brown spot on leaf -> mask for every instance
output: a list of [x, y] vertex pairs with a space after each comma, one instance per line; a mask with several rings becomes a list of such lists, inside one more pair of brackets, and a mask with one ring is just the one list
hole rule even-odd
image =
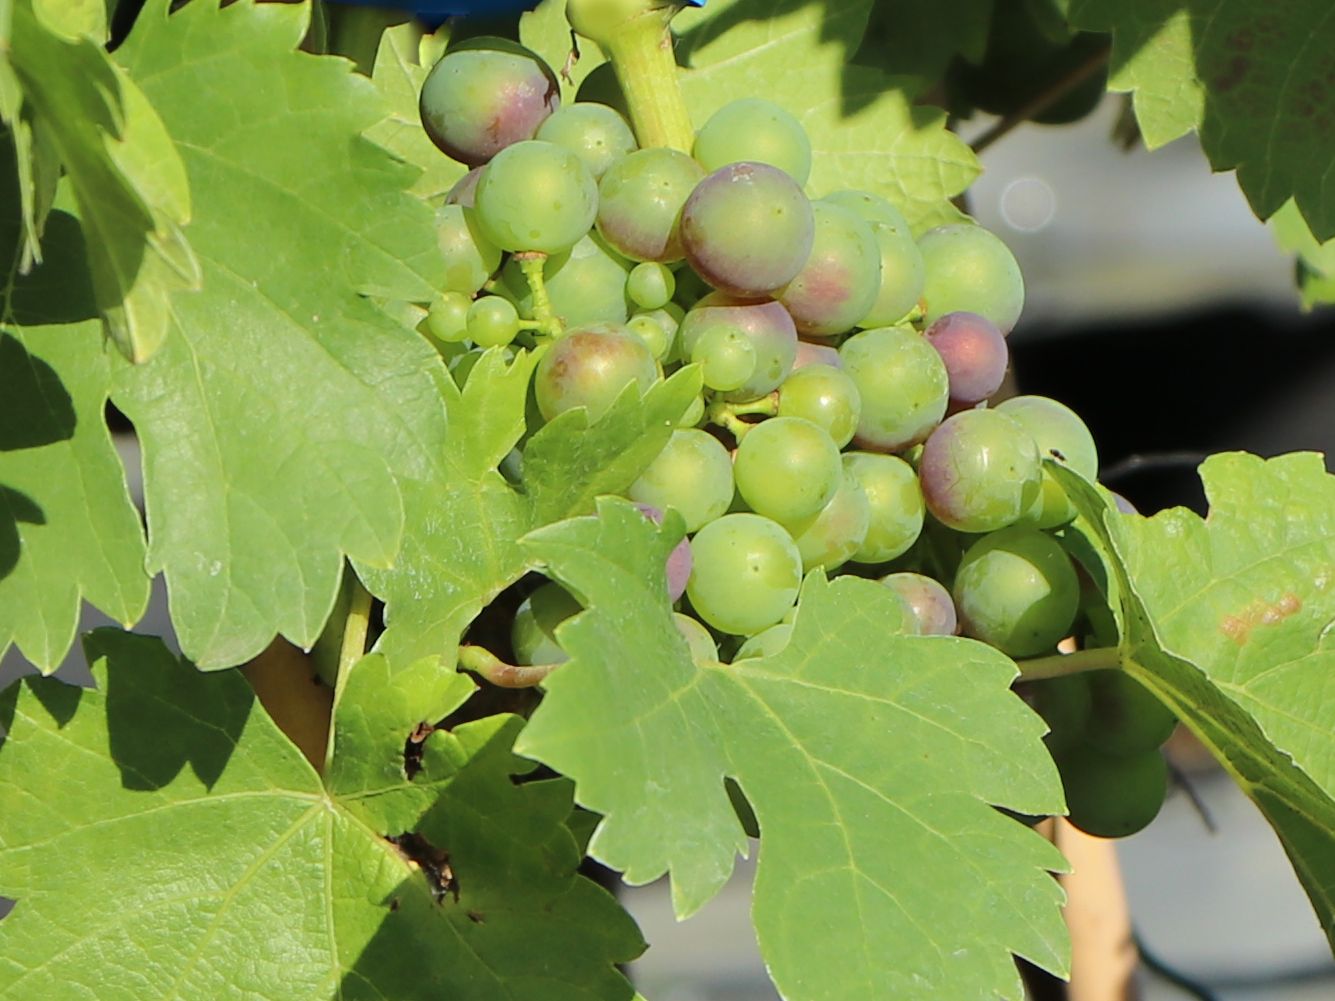
[[1251, 63], [1250, 59], [1242, 55], [1235, 55], [1228, 62], [1226, 67], [1214, 77], [1211, 83], [1212, 89], [1219, 93], [1226, 93], [1234, 88], [1244, 80], [1250, 69]]
[[1272, 603], [1259, 600], [1252, 602], [1237, 614], [1224, 616], [1220, 623], [1220, 630], [1236, 644], [1242, 647], [1248, 640], [1253, 630], [1259, 625], [1274, 625], [1298, 612], [1302, 607], [1302, 601], [1295, 593], [1287, 592], [1277, 601]]

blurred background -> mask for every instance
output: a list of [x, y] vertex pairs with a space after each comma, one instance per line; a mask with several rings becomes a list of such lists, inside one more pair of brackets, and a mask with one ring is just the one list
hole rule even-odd
[[[1138, 147], [1127, 153], [1109, 138], [1124, 109], [1122, 98], [1109, 97], [1082, 122], [1059, 127], [1021, 126], [985, 150], [985, 175], [971, 188], [969, 209], [1013, 248], [1025, 275], [1028, 306], [1011, 340], [1018, 389], [1059, 398], [1085, 417], [1100, 445], [1106, 482], [1148, 513], [1177, 503], [1204, 509], [1195, 467], [1206, 453], [1241, 448], [1266, 455], [1303, 448], [1335, 454], [1335, 310], [1301, 313], [1292, 261], [1251, 213], [1232, 175], [1213, 175], [1192, 136], [1150, 154]], [[1144, 972], [1144, 997], [1150, 1001], [1209, 996], [1224, 1001], [1330, 1001], [1335, 998], [1335, 963], [1308, 904], [1269, 826], [1226, 776], [1180, 741], [1175, 761], [1214, 824], [1212, 833], [1191, 798], [1177, 790], [1149, 829], [1119, 844], [1137, 932], [1149, 955], [1170, 973]], [[633, 969], [641, 992], [657, 1001], [774, 1001], [747, 918], [752, 867], [746, 862], [725, 891], [692, 920], [677, 924], [663, 883], [623, 892], [653, 948]], [[169, 634], [165, 595], [160, 585], [141, 631]], [[0, 663], [0, 686], [31, 669], [12, 650]], [[140, 467], [134, 440], [122, 434], [118, 445], [135, 481]], [[76, 652], [62, 671], [67, 681], [87, 681], [86, 669]], [[989, 121], [965, 122], [966, 139], [983, 133]], [[1194, 993], [1172, 983], [1173, 976], [1197, 983]], [[104, 624], [90, 612], [84, 626]]]

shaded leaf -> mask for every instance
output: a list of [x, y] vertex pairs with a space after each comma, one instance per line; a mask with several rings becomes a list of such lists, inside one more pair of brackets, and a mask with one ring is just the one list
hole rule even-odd
[[1280, 208], [1270, 220], [1271, 227], [1277, 241], [1282, 248], [1295, 254], [1297, 258], [1297, 282], [1304, 309], [1310, 309], [1318, 305], [1335, 304], [1335, 238], [1320, 244], [1316, 241], [1294, 202], [1290, 201]]

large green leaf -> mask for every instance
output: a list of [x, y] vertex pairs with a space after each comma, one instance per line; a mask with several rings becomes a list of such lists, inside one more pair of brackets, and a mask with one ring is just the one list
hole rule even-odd
[[48, 221], [46, 262], [29, 275], [18, 274], [24, 236], [10, 150], [0, 133], [0, 256], [9, 277], [0, 294], [0, 652], [14, 642], [27, 658], [45, 670], [58, 666], [74, 639], [82, 599], [128, 626], [140, 617], [149, 599], [149, 580], [144, 570], [145, 545], [139, 517], [128, 494], [124, 472], [102, 417], [112, 376], [86, 266], [84, 233], [73, 214], [57, 210]]
[[1016, 666], [995, 651], [966, 639], [904, 637], [894, 628], [902, 613], [888, 591], [862, 579], [807, 580], [789, 647], [773, 657], [731, 664], [694, 664], [670, 617], [664, 585], [653, 572], [677, 540], [652, 528], [627, 502], [601, 501], [598, 516], [570, 520], [532, 533], [524, 544], [590, 606], [557, 632], [572, 659], [548, 678], [546, 695], [516, 747], [576, 780], [578, 802], [605, 816], [589, 846], [590, 854], [641, 884], [670, 871], [676, 911], [685, 917], [720, 888], [746, 842], [723, 781], [734, 777], [755, 809], [763, 840], [752, 911], [762, 952], [781, 994], [806, 999], [1023, 997], [1011, 951], [1060, 973], [1065, 968], [1066, 935], [1058, 910], [1062, 892], [1045, 870], [1063, 867], [1052, 845], [992, 807], [1035, 813], [1060, 812], [1062, 800], [1056, 772], [1040, 741], [1044, 725], [1008, 690]]
[[[31, 159], [25, 127], [31, 127], [36, 145], [54, 151], [69, 179], [87, 235], [87, 258], [97, 305], [118, 348], [133, 361], [146, 360], [161, 346], [170, 324], [172, 291], [198, 287], [198, 263], [180, 227], [190, 218], [190, 198], [184, 170], [176, 147], [147, 98], [91, 37], [67, 38], [53, 30], [35, 13], [29, 0], [17, 0], [13, 7], [11, 63], [31, 120], [18, 129], [20, 162]], [[25, 184], [25, 220], [30, 241], [37, 237], [39, 212]], [[10, 96], [0, 97], [0, 111], [9, 119]], [[0, 79], [0, 93], [12, 89]]]
[[1319, 240], [1335, 238], [1335, 176], [1329, 168], [1335, 156], [1335, 5], [1321, 0], [1070, 0], [1071, 17], [1077, 27], [1114, 32], [1110, 89], [1134, 91], [1137, 120], [1147, 143], [1154, 148], [1195, 129], [1215, 170], [1237, 169], [1240, 184], [1258, 217], [1267, 219], [1292, 197]]
[[[145, 998], [313, 999], [582, 1001], [631, 998], [632, 990], [612, 964], [632, 958], [643, 947], [632, 922], [606, 893], [575, 873], [580, 853], [563, 823], [571, 808], [570, 784], [562, 780], [515, 784], [510, 775], [531, 768], [509, 752], [519, 720], [498, 716], [433, 734], [422, 747], [421, 772], [405, 775], [404, 741], [419, 721], [455, 707], [472, 687], [449, 679], [416, 691], [392, 684], [376, 656], [353, 668], [340, 705], [331, 779], [327, 786], [269, 719], [237, 673], [205, 675], [175, 660], [157, 641], [104, 630], [87, 644], [98, 689], [85, 691], [50, 680], [25, 681], [0, 697], [0, 719], [9, 734], [0, 749], [0, 889], [18, 902], [0, 928], [0, 998], [141, 1001]], [[423, 681], [421, 667], [404, 672], [413, 683]]]
[[1330, 631], [1335, 619], [1335, 481], [1316, 454], [1297, 454], [1266, 461], [1243, 453], [1213, 456], [1200, 469], [1211, 507], [1206, 520], [1185, 509], [1172, 509], [1149, 519], [1119, 515], [1109, 500], [1065, 469], [1052, 465], [1109, 555], [1123, 639], [1121, 657], [1125, 669], [1159, 695], [1210, 748], [1274, 825], [1329, 936], [1335, 944], [1335, 702], [1329, 696], [1335, 663]]
[[813, 168], [809, 187], [819, 195], [844, 187], [876, 192], [894, 201], [917, 229], [953, 215], [948, 200], [963, 191], [981, 169], [967, 145], [945, 127], [945, 112], [912, 104], [909, 95], [913, 80], [891, 77], [879, 69], [848, 64], [867, 24], [871, 0], [787, 1], [777, 10], [761, 0], [710, 3], [704, 12], [680, 17], [688, 68], [681, 83], [697, 127], [720, 106], [742, 95], [764, 95], [798, 116], [813, 142]]
[[399, 479], [430, 478], [445, 432], [438, 385], [447, 378], [437, 355], [419, 335], [396, 322], [359, 291], [390, 299], [428, 301], [442, 267], [428, 206], [405, 192], [417, 173], [360, 135], [383, 119], [385, 109], [371, 80], [353, 73], [345, 60], [296, 52], [308, 16], [305, 7], [244, 1], [219, 8], [213, 0], [199, 0], [168, 16], [165, 2], [150, 5], [117, 55], [157, 109], [184, 158], [195, 208], [189, 235], [203, 265], [204, 290], [174, 300], [171, 336], [153, 361], [122, 373], [113, 398], [135, 423], [143, 444], [152, 569], [166, 571], [174, 623], [184, 648], [203, 668], [226, 667], [255, 655], [278, 631], [304, 647], [315, 641], [334, 601], [345, 552], [370, 564], [387, 565], [399, 548], [403, 519]]
[[904, 84], [917, 93], [938, 83], [954, 57], [959, 55], [973, 62], [981, 60], [986, 48], [994, 0], [948, 0], [927, 4], [914, 0], [876, 0], [864, 42], [858, 51], [858, 61], [882, 68], [891, 73], [914, 78], [914, 82]]

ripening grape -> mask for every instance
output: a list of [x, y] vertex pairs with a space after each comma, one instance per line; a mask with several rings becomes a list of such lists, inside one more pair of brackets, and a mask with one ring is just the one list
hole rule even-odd
[[690, 350], [689, 362], [700, 365], [704, 387], [716, 391], [735, 391], [752, 379], [757, 365], [756, 350], [749, 338], [737, 328], [725, 325], [719, 325], [704, 330], [695, 340]]
[[799, 341], [792, 366], [792, 372], [808, 366], [819, 364], [839, 369], [843, 369], [843, 361], [836, 348], [826, 345], [818, 344], [806, 341]]
[[1053, 753], [1082, 742], [1091, 711], [1091, 697], [1087, 677], [1083, 674], [1077, 673], [1032, 682], [1031, 690], [1031, 705], [1048, 725], [1049, 731], [1044, 740]]
[[[1041, 457], [1055, 457], [1092, 482], [1097, 476], [1098, 470], [1097, 450], [1092, 434], [1078, 415], [1061, 403], [1046, 397], [1028, 395], [1015, 397], [999, 404], [996, 409], [1016, 422], [1034, 438]], [[1026, 515], [1026, 520], [1041, 528], [1055, 527], [1073, 521], [1077, 512], [1064, 491], [1051, 474], [1044, 470], [1042, 490], [1038, 503]]]
[[725, 394], [726, 399], [732, 401], [747, 401], [757, 399], [775, 390], [789, 374], [797, 351], [798, 338], [791, 318], [781, 304], [771, 301], [760, 302], [739, 300], [718, 292], [706, 296], [684, 315], [678, 335], [681, 352], [688, 357], [699, 337], [707, 330], [717, 326], [726, 326], [740, 331], [751, 341], [756, 353], [756, 367], [752, 376], [738, 389]]
[[927, 339], [942, 357], [948, 373], [951, 405], [969, 407], [988, 399], [999, 389], [1004, 379], [1009, 359], [1007, 344], [999, 329], [990, 320], [973, 313], [958, 312], [946, 314], [934, 322], [925, 332]]
[[847, 339], [839, 349], [844, 368], [857, 387], [862, 403], [862, 410], [855, 439], [860, 448], [876, 451], [895, 452], [924, 440], [945, 414], [949, 388], [947, 371], [940, 356], [921, 335], [909, 327], [884, 327], [862, 331]]
[[868, 500], [859, 480], [850, 474], [843, 474], [833, 498], [814, 516], [799, 523], [785, 525], [797, 545], [805, 572], [820, 566], [829, 570], [839, 567], [849, 560], [864, 542], [870, 524], [870, 509]]
[[732, 501], [734, 490], [732, 461], [726, 449], [716, 438], [701, 429], [676, 429], [666, 445], [628, 490], [630, 499], [664, 510], [672, 507], [682, 515], [688, 533], [693, 533], [725, 513]]
[[738, 445], [733, 467], [738, 493], [752, 510], [782, 524], [796, 524], [814, 516], [833, 498], [843, 477], [839, 450], [824, 430], [809, 421], [793, 417], [776, 417], [753, 426]]
[[534, 375], [534, 392], [539, 410], [544, 419], [551, 420], [559, 414], [577, 407], [586, 407], [590, 424], [599, 419], [627, 387], [635, 382], [641, 395], [648, 390], [657, 377], [657, 367], [648, 349], [639, 338], [617, 325], [599, 325], [570, 331], [550, 347], [539, 362]]
[[982, 315], [995, 324], [1004, 335], [1012, 330], [1021, 312], [1024, 299], [1023, 279], [1014, 257], [1004, 243], [990, 231], [973, 224], [963, 223], [935, 228], [924, 234], [918, 242], [926, 270], [923, 297], [926, 303], [926, 321], [929, 325], [948, 313], [965, 311]]
[[511, 639], [515, 662], [521, 665], [564, 663], [569, 657], [556, 640], [556, 627], [582, 610], [582, 606], [566, 591], [554, 582], [548, 582], [541, 585], [519, 605], [512, 622]]
[[734, 163], [713, 171], [697, 184], [682, 208], [680, 230], [682, 246], [694, 272], [715, 288], [737, 296], [755, 298], [767, 296], [795, 279], [812, 250], [814, 221], [811, 203], [788, 174], [767, 164]]
[[924, 505], [918, 478], [910, 464], [896, 456], [854, 451], [844, 454], [842, 461], [846, 475], [856, 478], [862, 487], [869, 503], [869, 524], [866, 536], [852, 557], [855, 562], [869, 564], [882, 563], [900, 556], [910, 548], [919, 537], [924, 521]]
[[[692, 559], [688, 541], [683, 538], [668, 555], [665, 567], [665, 577], [669, 602], [674, 603], [683, 595], [691, 571]], [[648, 503], [641, 502], [636, 504], [637, 509], [656, 525], [661, 525], [664, 519], [663, 509]]]
[[1063, 782], [1070, 824], [1096, 837], [1117, 838], [1129, 836], [1144, 828], [1156, 817], [1167, 793], [1167, 766], [1162, 754], [1155, 749], [1130, 756], [1109, 755], [1090, 746], [1077, 744], [1053, 754]]
[[764, 163], [784, 171], [801, 187], [809, 178], [812, 162], [811, 142], [799, 121], [782, 107], [763, 98], [744, 98], [730, 102], [717, 110], [699, 131], [694, 146], [693, 155], [709, 172], [740, 161]]
[[479, 166], [471, 169], [458, 181], [454, 184], [446, 195], [445, 204], [450, 205], [460, 205], [471, 210], [475, 205], [476, 188], [484, 167]]
[[674, 624], [688, 647], [693, 663], [700, 664], [718, 662], [718, 649], [713, 637], [706, 628], [693, 618], [679, 612], [673, 612]]
[[966, 410], [947, 419], [927, 439], [917, 468], [927, 508], [938, 521], [958, 531], [974, 533], [992, 531], [1016, 523], [1038, 499], [1042, 482], [1040, 458], [1032, 437], [1012, 419], [995, 410]]
[[437, 209], [435, 218], [437, 241], [445, 266], [444, 290], [474, 295], [500, 266], [501, 252], [481, 231], [472, 209], [448, 204]]
[[834, 204], [819, 201], [812, 204], [813, 242], [810, 254], [795, 277], [776, 296], [789, 311], [800, 334], [820, 337], [842, 333], [852, 328], [867, 315], [876, 301], [881, 282], [881, 255], [870, 225], [852, 211]]
[[480, 227], [496, 246], [508, 251], [537, 251], [554, 254], [571, 249], [593, 225], [598, 205], [598, 187], [588, 170], [573, 152], [551, 143], [529, 140], [505, 147], [489, 162], [476, 187], [475, 209]]
[[514, 306], [509, 300], [499, 296], [483, 296], [472, 303], [466, 315], [467, 337], [480, 347], [496, 347], [511, 344], [519, 330], [519, 318]]
[[1023, 527], [1012, 527], [990, 533], [971, 545], [964, 555], [957, 572], [952, 592], [964, 634], [979, 639], [1014, 657], [1032, 656], [1049, 651], [1070, 631], [1079, 604], [1079, 583], [1069, 558], [1056, 541], [1041, 532]]
[[617, 111], [603, 104], [587, 102], [579, 102], [556, 109], [537, 129], [534, 138], [563, 146], [578, 156], [595, 179], [600, 179], [613, 162], [636, 148], [634, 135], [626, 121]]
[[656, 147], [632, 152], [614, 162], [607, 170], [598, 184], [597, 226], [600, 233], [614, 249], [632, 260], [668, 263], [681, 260], [684, 254], [680, 238], [680, 216], [684, 204], [705, 173], [698, 163], [681, 151]]
[[909, 572], [886, 574], [879, 582], [891, 589], [900, 599], [908, 613], [906, 619], [911, 631], [919, 635], [956, 635], [959, 631], [957, 613], [952, 599], [947, 589], [936, 580], [921, 574]]
[[520, 141], [531, 139], [541, 123], [560, 105], [559, 86], [550, 68], [534, 53], [512, 41], [490, 36], [470, 39], [451, 48], [429, 72], [421, 90], [419, 109], [425, 132], [442, 152], [472, 167], [489, 162], [500, 150]]
[[1110, 754], [1129, 755], [1157, 749], [1171, 736], [1176, 725], [1175, 714], [1137, 680], [1122, 670], [1104, 670], [1089, 673], [1090, 710], [1084, 736], [1090, 745]]
[[[621, 324], [627, 320], [629, 311], [623, 287], [630, 269], [630, 263], [612, 250], [593, 233], [582, 237], [567, 252], [550, 255], [543, 263], [544, 284], [554, 313], [570, 328], [599, 323]], [[512, 258], [501, 271], [501, 280], [504, 290], [526, 316], [533, 316], [533, 294], [520, 262]]]
[[705, 525], [692, 539], [693, 569], [686, 593], [694, 610], [708, 624], [725, 633], [750, 636], [780, 622], [796, 601], [801, 581], [801, 559], [794, 541], [778, 523], [754, 513], [727, 514]]
[[741, 646], [733, 657], [732, 663], [747, 659], [773, 656], [785, 649], [790, 641], [793, 627], [791, 623], [781, 622], [750, 637]]
[[448, 344], [461, 342], [467, 339], [467, 314], [473, 302], [469, 296], [459, 292], [446, 292], [435, 297], [429, 307], [425, 323], [427, 332], [433, 337]]
[[884, 199], [871, 193], [858, 191], [838, 191], [821, 200], [852, 210], [869, 223], [877, 244], [881, 262], [879, 288], [875, 301], [866, 314], [858, 319], [857, 325], [864, 328], [893, 325], [903, 320], [918, 303], [925, 282], [925, 269], [922, 256], [909, 225], [900, 210]]
[[664, 307], [669, 303], [676, 291], [675, 277], [670, 269], [658, 262], [641, 262], [633, 268], [626, 281], [626, 295], [638, 306], [645, 309], [656, 309]]
[[861, 399], [852, 378], [840, 369], [827, 364], [814, 364], [792, 371], [779, 388], [778, 415], [804, 418], [823, 428], [841, 449], [848, 444], [856, 431], [861, 412]]

